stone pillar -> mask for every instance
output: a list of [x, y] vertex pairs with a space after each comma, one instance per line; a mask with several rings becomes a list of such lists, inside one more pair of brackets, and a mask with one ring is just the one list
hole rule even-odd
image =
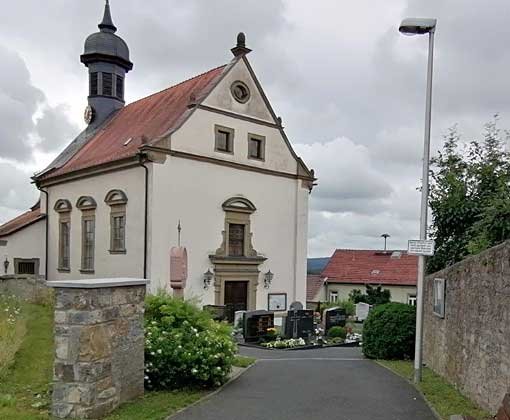
[[58, 418], [100, 418], [115, 409], [119, 404], [144, 394], [144, 331], [143, 327], [144, 301], [148, 280], [128, 279], [92, 279], [71, 281], [51, 281], [46, 284], [55, 289], [55, 324], [54, 328], [55, 346], [54, 376], [52, 414]]

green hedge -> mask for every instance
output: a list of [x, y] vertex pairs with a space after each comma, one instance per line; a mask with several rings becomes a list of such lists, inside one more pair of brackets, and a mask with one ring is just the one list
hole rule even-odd
[[145, 324], [145, 384], [148, 389], [173, 389], [191, 386], [196, 387], [218, 386], [225, 382], [231, 370], [237, 348], [232, 338], [232, 329], [226, 324], [213, 321], [209, 313], [202, 310], [192, 302], [184, 301], [162, 294], [147, 297], [146, 301]]
[[347, 333], [346, 329], [340, 326], [334, 326], [330, 328], [327, 333], [328, 337], [333, 338], [340, 338], [345, 339], [347, 335]]
[[371, 310], [367, 318], [364, 323], [363, 332], [363, 352], [366, 357], [377, 359], [411, 359], [414, 357], [415, 335], [416, 310], [413, 306], [401, 303], [388, 303], [386, 304], [377, 306]]

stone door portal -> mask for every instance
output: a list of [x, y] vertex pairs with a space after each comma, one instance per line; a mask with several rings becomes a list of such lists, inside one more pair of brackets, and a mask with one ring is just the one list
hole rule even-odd
[[248, 310], [248, 281], [225, 281], [224, 294], [224, 303], [226, 310], [226, 314], [228, 321], [232, 323], [234, 320], [234, 315], [236, 311], [244, 310]]

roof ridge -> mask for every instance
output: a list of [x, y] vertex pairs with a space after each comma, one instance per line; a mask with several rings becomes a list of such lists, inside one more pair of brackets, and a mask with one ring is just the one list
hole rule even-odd
[[125, 109], [129, 107], [134, 104], [135, 104], [144, 100], [160, 94], [183, 84], [192, 80], [203, 76], [219, 69], [225, 67], [229, 64], [228, 63], [216, 67], [184, 80], [180, 82], [166, 88], [160, 90], [144, 97], [138, 99], [126, 105], [124, 108]]

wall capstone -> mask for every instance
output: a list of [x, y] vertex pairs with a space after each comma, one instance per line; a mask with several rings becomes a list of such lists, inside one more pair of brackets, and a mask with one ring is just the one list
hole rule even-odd
[[46, 284], [55, 289], [55, 305], [54, 322], [55, 351], [52, 414], [58, 418], [100, 418], [115, 409], [119, 404], [142, 395], [144, 391], [144, 331], [143, 327], [144, 301], [148, 280], [130, 279], [92, 279], [71, 281], [51, 281]]

